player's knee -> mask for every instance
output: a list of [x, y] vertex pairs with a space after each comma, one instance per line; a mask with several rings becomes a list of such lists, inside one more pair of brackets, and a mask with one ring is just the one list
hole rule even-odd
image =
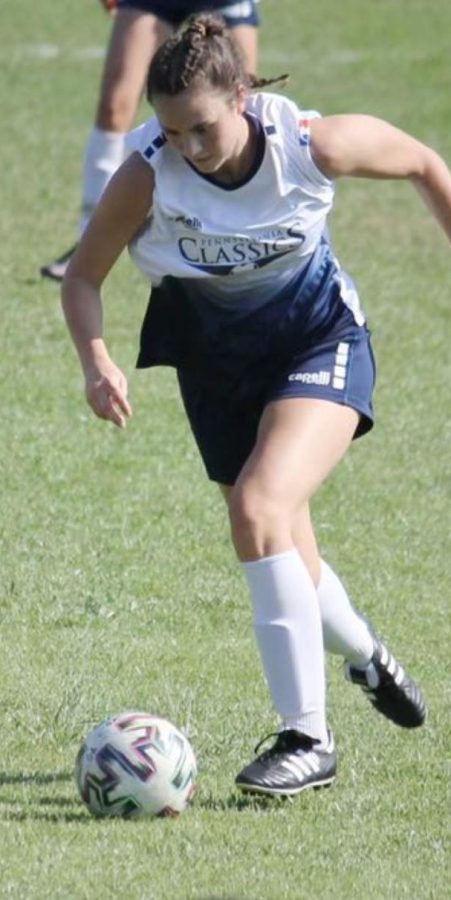
[[274, 499], [255, 488], [238, 482], [232, 491], [229, 500], [229, 513], [232, 537], [237, 554], [241, 559], [260, 558], [271, 554], [285, 531], [289, 534], [289, 525], [283, 511]]

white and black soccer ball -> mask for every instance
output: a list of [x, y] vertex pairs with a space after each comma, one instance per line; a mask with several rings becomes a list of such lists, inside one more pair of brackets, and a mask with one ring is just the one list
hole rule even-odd
[[194, 752], [186, 736], [167, 719], [141, 712], [129, 711], [110, 717], [89, 732], [81, 746], [76, 759], [75, 778], [81, 798], [92, 814], [98, 817], [120, 816], [126, 818], [142, 816], [176, 816], [184, 810], [195, 792], [197, 769]]

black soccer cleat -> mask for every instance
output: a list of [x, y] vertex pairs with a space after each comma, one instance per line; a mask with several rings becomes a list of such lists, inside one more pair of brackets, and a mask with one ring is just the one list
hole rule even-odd
[[40, 274], [44, 277], [60, 282], [62, 281], [70, 261], [77, 248], [78, 244], [75, 244], [64, 254], [53, 262], [41, 267]]
[[348, 662], [345, 665], [345, 677], [353, 683], [359, 685], [368, 696], [375, 709], [399, 726], [407, 728], [420, 727], [425, 721], [427, 712], [425, 700], [419, 687], [410, 677], [399, 663], [377, 636], [373, 635], [375, 649], [370, 663], [364, 670]]
[[[335, 748], [332, 733], [328, 733], [328, 744], [325, 750], [315, 749], [316, 741], [309, 737], [294, 730], [284, 730], [278, 734], [275, 742], [272, 747], [262, 753], [241, 771], [234, 781], [242, 791], [277, 796], [293, 796], [308, 788], [317, 788], [329, 786], [335, 778], [337, 766]], [[257, 754], [263, 741], [255, 748]]]

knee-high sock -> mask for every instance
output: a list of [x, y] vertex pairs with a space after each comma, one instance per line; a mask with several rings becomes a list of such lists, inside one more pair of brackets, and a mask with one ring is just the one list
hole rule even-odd
[[333, 653], [341, 655], [350, 662], [361, 667], [366, 667], [369, 663], [374, 651], [374, 642], [366, 622], [358, 615], [352, 606], [346, 591], [341, 581], [328, 564], [321, 560], [321, 576], [317, 591], [319, 602], [322, 622], [324, 643], [325, 649]]
[[93, 126], [86, 145], [83, 172], [83, 185], [81, 217], [79, 225], [81, 234], [83, 232], [99, 199], [110, 179], [124, 159], [125, 149], [125, 134], [105, 131]]
[[255, 632], [266, 677], [275, 707], [282, 720], [282, 727], [295, 729], [322, 742], [327, 742], [327, 732], [325, 712], [325, 682], [323, 638], [317, 593], [310, 575], [297, 550], [293, 549], [273, 556], [242, 564], [249, 586], [253, 603]]

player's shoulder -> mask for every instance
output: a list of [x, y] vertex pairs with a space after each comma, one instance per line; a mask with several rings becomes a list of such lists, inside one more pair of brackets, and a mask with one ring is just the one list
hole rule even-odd
[[155, 155], [166, 143], [166, 139], [157, 116], [154, 116], [128, 133], [126, 139], [126, 148], [128, 153], [135, 151], [139, 152], [148, 162], [152, 162]]
[[261, 91], [256, 93], [251, 93], [248, 98], [247, 103], [247, 107], [248, 111], [259, 117], [265, 125], [266, 121], [271, 124], [278, 120], [295, 116], [298, 108], [295, 102], [283, 95], [274, 93]]
[[248, 105], [248, 111], [259, 119], [267, 136], [271, 151], [279, 160], [289, 175], [308, 182], [319, 189], [331, 190], [331, 181], [318, 167], [312, 155], [311, 144], [311, 129], [313, 121], [323, 118], [317, 110], [304, 108], [285, 96], [263, 92], [252, 96]]
[[298, 130], [301, 123], [320, 117], [320, 113], [315, 110], [307, 110], [291, 99], [283, 95], [269, 92], [258, 92], [249, 96], [247, 104], [248, 111], [259, 118], [267, 132], [272, 133], [283, 132], [293, 129]]

